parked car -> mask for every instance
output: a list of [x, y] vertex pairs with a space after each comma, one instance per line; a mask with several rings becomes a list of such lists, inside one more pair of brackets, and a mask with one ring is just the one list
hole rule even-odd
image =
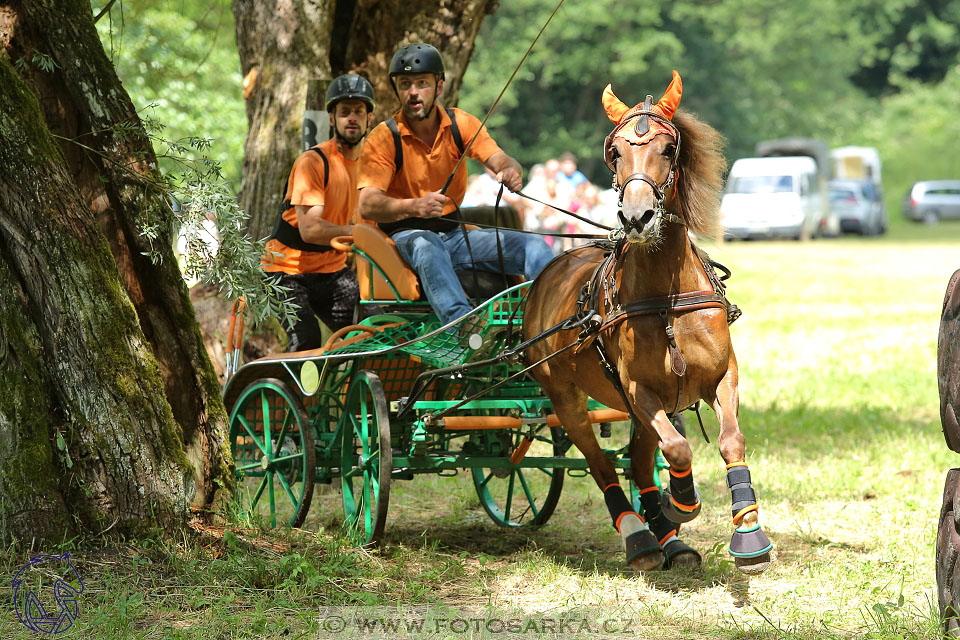
[[881, 194], [871, 180], [843, 180], [835, 179], [828, 182], [828, 190], [831, 213], [838, 220], [841, 232], [865, 235], [877, 235], [885, 233], [888, 225], [887, 216]]
[[742, 158], [735, 161], [728, 176], [726, 190], [721, 202], [721, 213], [725, 238], [752, 238], [781, 237], [804, 239], [819, 235], [825, 220], [825, 193], [817, 188], [819, 172], [817, 163], [811, 156], [773, 157]]
[[903, 201], [903, 215], [908, 219], [933, 224], [942, 219], [960, 219], [960, 180], [937, 180], [918, 182], [913, 185]]

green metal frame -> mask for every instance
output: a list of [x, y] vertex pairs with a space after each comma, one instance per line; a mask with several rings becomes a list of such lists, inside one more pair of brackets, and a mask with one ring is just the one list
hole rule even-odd
[[[447, 475], [462, 470], [470, 470], [483, 507], [496, 523], [506, 527], [544, 524], [554, 509], [564, 475], [588, 475], [586, 459], [565, 455], [571, 444], [561, 430], [545, 425], [552, 405], [538, 384], [524, 376], [492, 390], [490, 385], [520, 370], [523, 365], [494, 358], [521, 343], [522, 311], [529, 282], [503, 291], [455, 322], [443, 326], [432, 312], [414, 312], [410, 301], [368, 301], [398, 306], [392, 312], [365, 319], [362, 324], [379, 329], [375, 334], [315, 357], [261, 360], [259, 367], [280, 363], [301, 392], [310, 422], [316, 464], [313, 479], [318, 482], [364, 482], [364, 490], [369, 490], [378, 472], [355, 447], [366, 437], [385, 447], [387, 442], [371, 431], [384, 417], [371, 418], [368, 406], [383, 401], [388, 415], [392, 469], [386, 479], [410, 479], [420, 473]], [[522, 419], [520, 427], [494, 430], [447, 430], [430, 418], [446, 409], [458, 416], [487, 416], [508, 415]], [[382, 533], [383, 513], [365, 511], [366, 505], [345, 496], [346, 522], [359, 543], [375, 542]], [[616, 468], [629, 478], [628, 445], [603, 450]], [[319, 365], [319, 386], [308, 394], [299, 375], [306, 361]], [[427, 372], [451, 370], [457, 373], [431, 380], [416, 398], [407, 398], [416, 379]], [[509, 461], [514, 447], [525, 438], [533, 438], [532, 452], [515, 463]], [[368, 370], [380, 380], [359, 402], [355, 387], [359, 379], [369, 379]], [[478, 349], [469, 348], [459, 330], [467, 321], [483, 343]], [[355, 250], [383, 275], [396, 295], [396, 289], [379, 266], [363, 252]], [[631, 482], [630, 491], [639, 512], [639, 497]], [[660, 470], [668, 468], [659, 453], [655, 466]], [[401, 398], [406, 404], [402, 420], [397, 419]], [[588, 410], [605, 408], [600, 403], [589, 400]], [[464, 399], [485, 390], [483, 397], [463, 403]], [[231, 418], [231, 439], [234, 435], [235, 411]], [[240, 471], [253, 471], [249, 461]], [[660, 487], [659, 472], [654, 479]]]

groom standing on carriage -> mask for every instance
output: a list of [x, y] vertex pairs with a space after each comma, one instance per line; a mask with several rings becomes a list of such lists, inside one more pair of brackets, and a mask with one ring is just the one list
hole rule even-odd
[[402, 108], [369, 134], [361, 161], [359, 212], [363, 218], [378, 223], [381, 229], [392, 237], [402, 257], [418, 275], [427, 297], [439, 319], [445, 324], [469, 313], [473, 309], [456, 275], [456, 270], [500, 271], [533, 279], [553, 257], [552, 250], [540, 237], [507, 230], [471, 230], [466, 234], [459, 222], [459, 206], [466, 192], [467, 172], [464, 162], [457, 165], [464, 153], [485, 165], [512, 192], [522, 188], [522, 166], [500, 149], [477, 118], [459, 109], [442, 109], [436, 101], [444, 89], [444, 65], [438, 50], [427, 43], [411, 43], [398, 50], [390, 63], [389, 76]]

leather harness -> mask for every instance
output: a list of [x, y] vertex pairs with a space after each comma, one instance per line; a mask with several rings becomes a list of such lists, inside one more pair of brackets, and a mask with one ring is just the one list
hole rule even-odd
[[594, 345], [605, 374], [619, 393], [632, 418], [636, 420], [615, 367], [612, 363], [604, 343], [604, 332], [610, 332], [629, 318], [654, 314], [661, 318], [667, 339], [672, 372], [678, 377], [677, 399], [668, 417], [673, 417], [681, 411], [684, 378], [686, 371], [686, 362], [676, 340], [673, 328], [672, 318], [679, 314], [705, 309], [722, 309], [726, 311], [728, 324], [740, 317], [740, 310], [728, 301], [724, 294], [725, 286], [713, 268], [713, 263], [701, 253], [691, 241], [691, 245], [711, 283], [713, 290], [686, 292], [622, 303], [619, 297], [613, 270], [624, 248], [624, 241], [620, 240], [599, 264], [590, 279], [584, 284], [577, 302], [577, 310], [595, 309], [600, 317], [596, 319], [588, 332], [584, 332], [575, 351], [579, 352]]
[[[678, 377], [677, 399], [668, 417], [672, 418], [681, 411], [686, 362], [676, 340], [672, 318], [679, 314], [705, 309], [722, 309], [726, 311], [728, 325], [740, 316], [741, 311], [724, 296], [725, 285], [712, 266], [716, 265], [690, 241], [691, 246], [712, 285], [712, 290], [685, 292], [621, 303], [614, 273], [617, 262], [625, 249], [625, 241], [622, 236], [613, 243], [596, 243], [607, 249], [608, 253], [581, 290], [577, 303], [577, 313], [592, 309], [598, 312], [594, 319], [581, 333], [575, 350], [579, 352], [594, 345], [604, 373], [616, 389], [635, 424], [640, 424], [624, 389], [618, 373], [608, 354], [604, 341], [604, 331], [610, 336], [613, 330], [629, 318], [647, 315], [658, 315], [663, 323], [667, 340], [672, 372]], [[619, 191], [619, 202], [622, 207], [624, 189], [632, 180], [641, 180], [651, 187], [657, 199], [657, 215], [667, 222], [685, 225], [683, 218], [665, 210], [663, 206], [667, 190], [673, 183], [679, 160], [680, 130], [669, 120], [652, 109], [652, 96], [647, 96], [645, 102], [626, 113], [604, 142], [604, 160], [613, 173], [613, 187]], [[612, 143], [617, 133], [629, 123], [633, 122], [636, 135], [642, 136], [649, 131], [649, 123], [651, 119], [671, 130], [675, 140], [675, 149], [668, 178], [661, 184], [647, 174], [639, 172], [628, 176], [619, 184], [612, 151]]]

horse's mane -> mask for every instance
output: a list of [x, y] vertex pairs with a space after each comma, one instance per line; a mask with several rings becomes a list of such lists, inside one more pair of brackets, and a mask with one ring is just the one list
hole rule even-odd
[[698, 236], [716, 238], [720, 233], [719, 205], [726, 163], [723, 151], [725, 140], [722, 134], [690, 112], [678, 110], [671, 120], [680, 131], [681, 141], [678, 163], [680, 168], [677, 185], [680, 213], [687, 223], [688, 228]]

